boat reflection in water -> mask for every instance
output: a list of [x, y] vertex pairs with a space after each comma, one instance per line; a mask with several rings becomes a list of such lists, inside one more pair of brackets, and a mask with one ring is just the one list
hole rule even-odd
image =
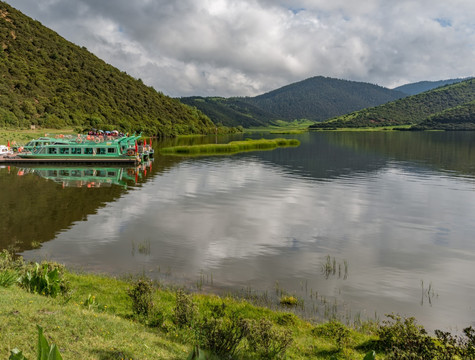
[[128, 185], [133, 184], [145, 179], [147, 173], [151, 174], [152, 164], [152, 160], [142, 162], [139, 166], [131, 167], [112, 167], [84, 166], [80, 167], [76, 166], [49, 166], [23, 167], [18, 169], [17, 175], [22, 176], [29, 174], [34, 174], [62, 185], [63, 188], [68, 187], [85, 187], [90, 188], [109, 187], [113, 185], [118, 185], [126, 188]]

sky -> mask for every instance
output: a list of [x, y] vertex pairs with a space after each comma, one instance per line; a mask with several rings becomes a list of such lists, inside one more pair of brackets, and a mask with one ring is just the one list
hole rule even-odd
[[475, 72], [475, 0], [210, 0], [5, 0], [12, 6], [52, 29], [68, 40], [87, 49], [103, 60], [169, 96], [255, 96], [313, 76], [324, 76], [342, 79], [367, 82], [391, 88], [408, 83], [426, 80], [437, 80], [473, 76]]

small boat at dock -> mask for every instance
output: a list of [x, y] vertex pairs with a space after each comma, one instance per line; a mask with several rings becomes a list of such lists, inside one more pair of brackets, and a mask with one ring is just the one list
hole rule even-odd
[[12, 155], [13, 153], [13, 152], [9, 147], [4, 145], [0, 145], [0, 157], [2, 157], [8, 155]]

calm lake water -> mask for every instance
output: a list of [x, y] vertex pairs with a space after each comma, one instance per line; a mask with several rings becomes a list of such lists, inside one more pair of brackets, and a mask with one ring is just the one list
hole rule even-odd
[[[197, 158], [157, 157], [152, 163], [139, 169], [17, 168], [12, 166], [0, 168], [0, 247], [14, 250], [30, 260], [51, 259], [79, 269], [116, 274], [145, 272], [149, 276], [165, 282], [181, 284], [204, 291], [232, 291], [275, 298], [277, 293], [286, 292], [304, 299], [306, 316], [323, 318], [336, 314], [345, 322], [376, 317], [383, 320], [385, 312], [413, 316], [428, 329], [458, 330], [475, 323], [475, 132], [448, 133], [440, 132], [416, 133], [396, 132], [392, 133], [312, 133], [290, 136], [301, 140], [300, 147], [234, 155]], [[215, 142], [215, 137], [174, 140], [184, 142]], [[253, 134], [258, 138], [271, 135]]]

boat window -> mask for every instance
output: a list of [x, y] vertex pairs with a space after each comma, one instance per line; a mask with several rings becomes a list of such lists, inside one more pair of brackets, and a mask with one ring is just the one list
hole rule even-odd
[[71, 148], [71, 154], [73, 154], [77, 155], [81, 154], [81, 148]]
[[69, 176], [69, 170], [67, 170], [63, 169], [59, 171], [59, 175], [62, 176]]
[[84, 170], [84, 176], [94, 176], [94, 170], [92, 169], [88, 169]]
[[60, 148], [59, 151], [60, 154], [68, 154], [70, 153], [70, 149], [68, 148]]
[[106, 171], [101, 169], [102, 170], [97, 170], [96, 175], [98, 177], [106, 177], [107, 175]]
[[101, 155], [105, 155], [106, 153], [106, 148], [96, 148], [96, 154]]
[[57, 148], [50, 147], [49, 149], [48, 147], [48, 154], [57, 154]]
[[93, 153], [93, 148], [84, 148], [84, 154], [92, 155]]
[[114, 153], [116, 153], [116, 148], [108, 148], [107, 151], [109, 154]]

